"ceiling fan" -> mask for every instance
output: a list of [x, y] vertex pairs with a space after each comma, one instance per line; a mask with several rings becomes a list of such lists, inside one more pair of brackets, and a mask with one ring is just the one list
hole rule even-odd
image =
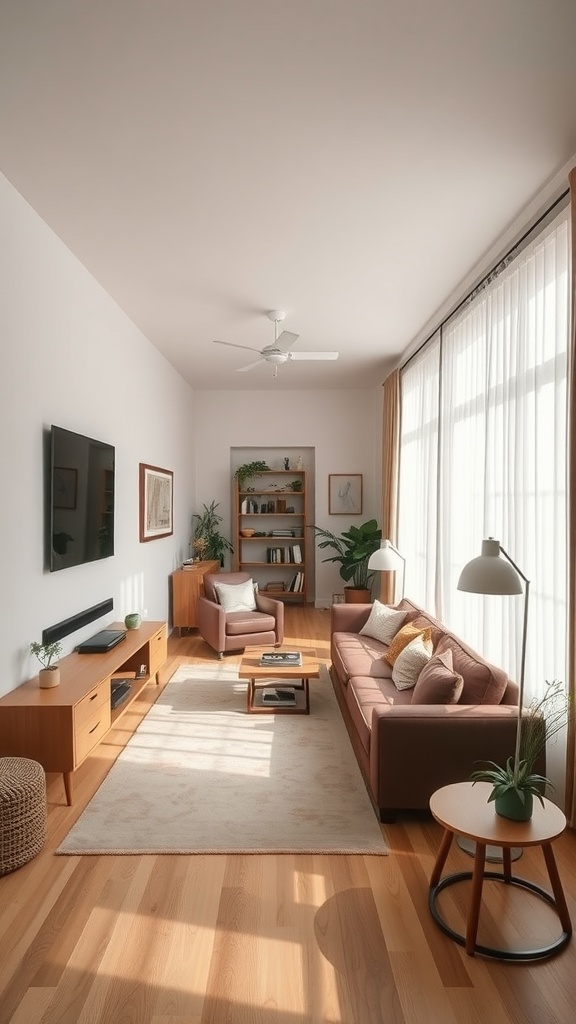
[[267, 313], [268, 318], [275, 323], [275, 332], [274, 343], [260, 349], [253, 347], [215, 340], [214, 343], [247, 350], [257, 352], [260, 358], [242, 367], [238, 367], [238, 372], [246, 372], [264, 362], [270, 363], [274, 368], [274, 376], [277, 375], [278, 366], [290, 361], [307, 360], [334, 360], [339, 357], [339, 353], [334, 351], [313, 352], [309, 351], [292, 352], [292, 347], [298, 339], [299, 335], [283, 330], [279, 336], [278, 331], [278, 324], [285, 320], [286, 312], [278, 310], [273, 310]]

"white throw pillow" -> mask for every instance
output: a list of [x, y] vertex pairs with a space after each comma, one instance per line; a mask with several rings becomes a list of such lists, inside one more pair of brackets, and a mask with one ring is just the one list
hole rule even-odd
[[256, 609], [256, 605], [254, 589], [254, 581], [251, 579], [237, 585], [218, 583], [214, 582], [214, 588], [216, 592], [219, 603], [226, 612], [247, 611]]
[[391, 608], [376, 599], [373, 603], [369, 618], [365, 624], [360, 630], [360, 634], [369, 636], [386, 644], [389, 644], [399, 629], [407, 615], [407, 611], [401, 611]]
[[420, 673], [432, 656], [432, 641], [425, 639], [422, 634], [410, 642], [401, 652], [395, 661], [392, 673], [392, 679], [397, 689], [402, 690], [414, 687]]

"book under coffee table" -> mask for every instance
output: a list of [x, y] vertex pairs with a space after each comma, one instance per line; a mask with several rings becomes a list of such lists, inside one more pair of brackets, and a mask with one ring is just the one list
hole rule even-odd
[[[302, 655], [302, 665], [261, 665], [260, 660], [265, 647], [246, 648], [239, 667], [239, 678], [248, 680], [247, 695], [247, 713], [274, 714], [310, 714], [309, 679], [319, 678], [319, 665], [316, 650], [299, 648]], [[266, 705], [263, 701], [261, 691], [270, 688], [278, 690], [289, 688], [295, 691], [295, 703]], [[282, 648], [273, 648], [275, 654], [281, 653]]]

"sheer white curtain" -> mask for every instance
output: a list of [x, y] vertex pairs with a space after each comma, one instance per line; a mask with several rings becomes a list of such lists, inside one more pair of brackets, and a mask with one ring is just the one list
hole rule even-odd
[[400, 480], [398, 512], [398, 547], [405, 559], [405, 593], [422, 606], [432, 610], [435, 606], [436, 577], [438, 466], [438, 430], [440, 363], [440, 333], [414, 358], [403, 372], [401, 381]]
[[[456, 588], [461, 566], [479, 553], [482, 538], [495, 536], [531, 581], [529, 632], [526, 673], [526, 698], [542, 693], [547, 679], [566, 677], [566, 387], [569, 316], [569, 280], [568, 219], [565, 211], [443, 328], [440, 358], [436, 341], [431, 347], [442, 370], [435, 380], [439, 391], [438, 486], [436, 509], [433, 482], [414, 482], [430, 449], [430, 436], [421, 411], [431, 406], [431, 374], [409, 364], [402, 376], [402, 404], [408, 398], [412, 419], [420, 402], [420, 423], [406, 435], [408, 458], [404, 459], [404, 431], [401, 442], [399, 547], [415, 565], [407, 569], [407, 594], [426, 606], [474, 647], [517, 678], [523, 607], [523, 598], [484, 597], [459, 592]], [[409, 515], [408, 496], [427, 504]], [[435, 526], [422, 531], [422, 517], [427, 513]], [[430, 565], [435, 569], [434, 587], [429, 577]]]

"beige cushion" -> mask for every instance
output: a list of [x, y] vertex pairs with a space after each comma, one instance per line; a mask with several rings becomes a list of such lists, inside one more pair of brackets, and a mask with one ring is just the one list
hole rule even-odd
[[392, 674], [393, 682], [398, 690], [407, 690], [416, 685], [416, 681], [422, 670], [430, 658], [432, 649], [431, 640], [427, 640], [421, 635], [416, 637], [401, 651], [396, 660]]
[[443, 652], [435, 654], [422, 669], [418, 678], [412, 694], [412, 704], [456, 704], [461, 696], [464, 684], [462, 676], [453, 669], [453, 662], [452, 651], [448, 649]]
[[256, 605], [253, 580], [250, 579], [238, 585], [224, 584], [215, 582], [214, 587], [220, 605], [226, 613], [232, 612], [256, 610]]
[[432, 656], [432, 640], [426, 640], [421, 633], [410, 642], [398, 656], [395, 662], [392, 673], [392, 679], [398, 690], [408, 689], [415, 686], [420, 673]]
[[431, 640], [431, 627], [420, 628], [412, 623], [407, 623], [400, 628], [391, 641], [387, 651], [382, 657], [393, 667], [398, 656], [405, 647], [414, 639], [419, 635], [423, 635], [426, 640]]
[[367, 621], [360, 631], [360, 635], [366, 635], [382, 642], [388, 645], [391, 641], [406, 617], [406, 612], [393, 609], [377, 600], [375, 600], [372, 606], [369, 617]]

